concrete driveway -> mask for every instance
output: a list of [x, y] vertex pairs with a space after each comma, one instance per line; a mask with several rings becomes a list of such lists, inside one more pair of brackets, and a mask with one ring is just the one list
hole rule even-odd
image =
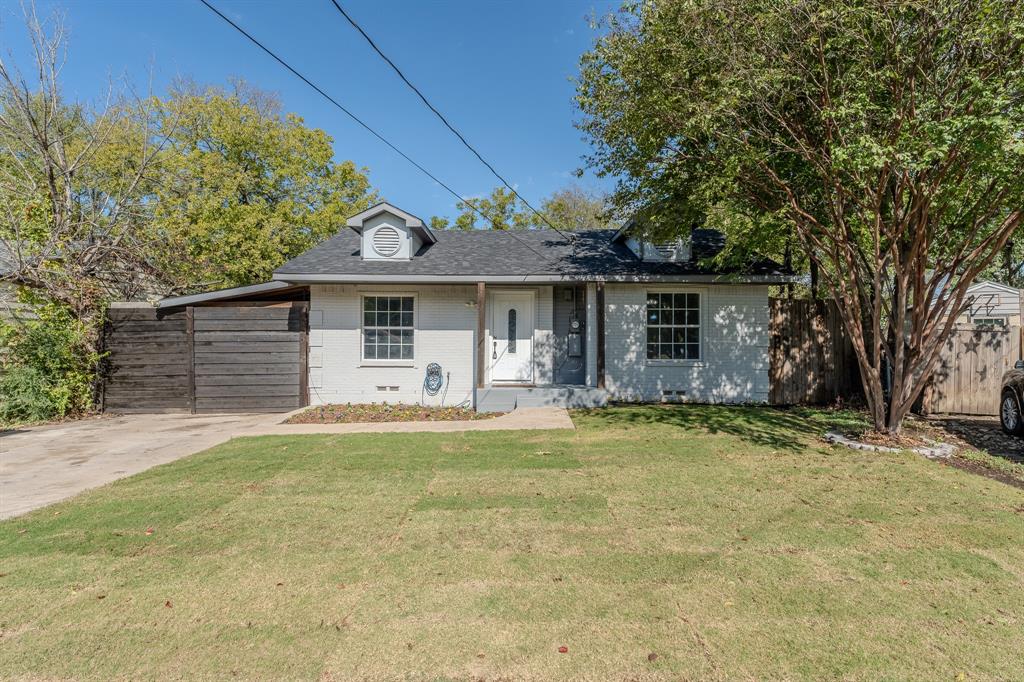
[[102, 418], [0, 433], [0, 518], [9, 518], [69, 497], [77, 493], [214, 446], [253, 428], [278, 423], [283, 416], [279, 414], [184, 415], [180, 414], [138, 415]]
[[0, 519], [12, 517], [72, 496], [80, 492], [217, 445], [237, 436], [408, 432], [417, 431], [446, 432], [536, 429], [573, 429], [573, 422], [564, 408], [545, 407], [520, 409], [493, 419], [474, 421], [335, 424], [281, 424], [290, 414], [158, 415], [138, 415], [100, 418], [0, 433]]

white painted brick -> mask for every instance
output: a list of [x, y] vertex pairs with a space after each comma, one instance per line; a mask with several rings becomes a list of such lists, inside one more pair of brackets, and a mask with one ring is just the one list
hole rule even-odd
[[[439, 405], [443, 397], [445, 406], [471, 402], [474, 388], [473, 354], [476, 320], [475, 291], [472, 286], [331, 285], [330, 285], [311, 286], [311, 337], [318, 331], [322, 336], [322, 380], [310, 396], [312, 405], [333, 402], [365, 403], [382, 401]], [[411, 366], [372, 366], [361, 362], [361, 294], [374, 292], [415, 294], [417, 298], [415, 322], [415, 358]], [[446, 389], [433, 398], [422, 391], [426, 367], [431, 362], [439, 363], [445, 376]], [[399, 386], [399, 392], [377, 393], [377, 385]]]
[[[748, 285], [720, 285], [701, 287], [669, 287], [628, 284], [608, 284], [606, 288], [606, 382], [615, 400], [659, 401], [663, 390], [686, 391], [686, 401], [720, 403], [767, 402], [769, 391], [769, 328], [768, 287]], [[646, 293], [657, 289], [697, 291], [702, 294], [702, 361], [691, 364], [657, 364], [646, 361]]]

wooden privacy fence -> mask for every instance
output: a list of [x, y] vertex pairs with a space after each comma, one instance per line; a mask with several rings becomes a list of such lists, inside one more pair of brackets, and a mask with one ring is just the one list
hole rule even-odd
[[1020, 327], [1000, 327], [958, 325], [942, 349], [939, 363], [922, 399], [922, 412], [976, 415], [998, 415], [1002, 376], [1022, 357], [1022, 331]]
[[770, 382], [769, 403], [776, 405], [809, 404], [830, 404], [841, 398], [860, 393], [859, 370], [854, 352], [837, 309], [833, 302], [793, 299], [770, 299]]
[[104, 342], [108, 354], [103, 402], [104, 410], [122, 412], [183, 411], [196, 412], [266, 412], [287, 411], [308, 404], [307, 375], [308, 302], [272, 302], [190, 307], [167, 312], [149, 308], [111, 308]]

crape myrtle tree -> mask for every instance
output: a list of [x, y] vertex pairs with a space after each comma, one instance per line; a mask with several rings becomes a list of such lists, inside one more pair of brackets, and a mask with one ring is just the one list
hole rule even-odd
[[579, 125], [595, 146], [587, 161], [602, 174], [620, 178], [612, 200], [621, 211], [646, 208], [653, 230], [685, 230], [695, 218], [738, 227], [731, 241], [750, 251], [791, 231], [835, 300], [856, 352], [867, 404], [877, 432], [896, 434], [929, 379], [975, 277], [996, 262], [1019, 227], [1024, 197], [1024, 4], [1011, 0], [829, 1], [814, 0], [675, 0], [627, 4], [607, 21], [606, 31], [582, 58], [577, 97], [582, 116]]

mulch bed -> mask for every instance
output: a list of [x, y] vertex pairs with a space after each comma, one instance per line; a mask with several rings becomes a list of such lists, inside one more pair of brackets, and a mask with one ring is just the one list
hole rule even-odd
[[[934, 441], [949, 443], [955, 446], [961, 451], [979, 450], [1018, 463], [1024, 463], [1024, 440], [1004, 434], [997, 419], [980, 417], [935, 417], [925, 418], [909, 417], [905, 425], [904, 432], [900, 437], [884, 436], [870, 432], [846, 434], [853, 438], [875, 445], [910, 449]], [[937, 461], [944, 465], [989, 478], [1024, 490], [1024, 479], [1002, 470], [987, 466], [983, 463], [954, 453], [954, 455]]]
[[1024, 480], [974, 461], [957, 456], [954, 456], [942, 461], [943, 464], [971, 473], [986, 477], [1020, 489], [1024, 490]]
[[454, 407], [425, 407], [417, 405], [397, 404], [329, 404], [311, 408], [289, 418], [285, 423], [296, 424], [322, 424], [384, 422], [451, 421], [469, 421], [495, 418], [501, 413], [480, 413], [468, 408]]

